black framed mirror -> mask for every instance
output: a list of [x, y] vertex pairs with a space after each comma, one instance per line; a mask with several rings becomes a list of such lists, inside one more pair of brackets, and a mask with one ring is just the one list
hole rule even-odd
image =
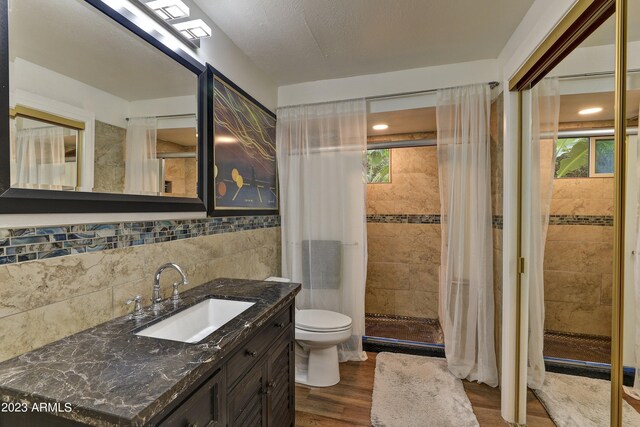
[[0, 112], [6, 119], [0, 121], [0, 214], [50, 213], [145, 212], [193, 212], [206, 210], [206, 188], [204, 171], [207, 157], [206, 131], [207, 101], [205, 67], [180, 46], [168, 47], [158, 39], [100, 0], [64, 0], [53, 2], [0, 0]]

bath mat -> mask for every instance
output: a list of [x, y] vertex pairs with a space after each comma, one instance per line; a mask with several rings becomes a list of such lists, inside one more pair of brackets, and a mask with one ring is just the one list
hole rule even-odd
[[[610, 425], [610, 382], [604, 380], [546, 372], [545, 381], [541, 390], [536, 390], [535, 393], [555, 423], [559, 427], [598, 427]], [[623, 400], [623, 426], [640, 426], [640, 414], [626, 402]]]
[[445, 359], [384, 352], [377, 355], [376, 360], [371, 418], [372, 425], [376, 427], [403, 427], [407, 426], [442, 427], [475, 427], [479, 425], [463, 386], [462, 381], [455, 377], [448, 371]]

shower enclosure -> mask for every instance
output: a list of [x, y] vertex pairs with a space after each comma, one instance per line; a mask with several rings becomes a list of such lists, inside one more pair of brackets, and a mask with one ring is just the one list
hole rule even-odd
[[[368, 264], [365, 306], [366, 316], [365, 349], [401, 351], [419, 354], [444, 356], [444, 338], [439, 319], [439, 283], [441, 256], [441, 217], [437, 150], [436, 107], [429, 106], [422, 108], [368, 114], [369, 181], [367, 195]], [[491, 147], [491, 181], [493, 240], [493, 270], [495, 313], [495, 339], [498, 358], [501, 332], [502, 260], [502, 95], [499, 89], [494, 87], [490, 113]], [[388, 124], [388, 128], [382, 131], [372, 129], [375, 124]]]

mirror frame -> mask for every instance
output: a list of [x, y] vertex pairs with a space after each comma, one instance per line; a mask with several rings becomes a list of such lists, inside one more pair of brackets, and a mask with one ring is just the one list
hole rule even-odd
[[10, 188], [10, 166], [9, 83], [9, 31], [8, 0], [0, 0], [0, 117], [8, 118], [0, 121], [0, 214], [54, 213], [161, 212], [206, 212], [205, 167], [207, 157], [205, 140], [207, 111], [206, 74], [206, 67], [185, 52], [172, 50], [100, 0], [83, 0], [96, 9], [96, 13], [102, 13], [122, 26], [183, 66], [197, 77], [197, 115], [198, 147], [197, 194], [196, 198], [106, 193]]

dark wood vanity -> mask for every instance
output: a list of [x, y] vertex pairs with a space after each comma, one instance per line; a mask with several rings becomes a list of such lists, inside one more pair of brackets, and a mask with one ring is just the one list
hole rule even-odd
[[[294, 314], [291, 304], [271, 319], [237, 348], [226, 362], [216, 369], [213, 375], [209, 377], [193, 391], [177, 399], [178, 403], [172, 408], [168, 408], [170, 414], [157, 416], [159, 426], [293, 426], [295, 412], [294, 389]], [[152, 420], [151, 425], [157, 424]]]
[[[295, 421], [294, 352], [294, 299], [301, 286], [297, 284], [231, 279], [218, 279], [184, 292], [180, 305], [166, 304], [159, 314], [149, 307], [144, 309], [145, 317], [139, 321], [126, 315], [0, 363], [0, 404], [4, 408], [23, 404], [26, 411], [0, 410], [0, 427], [42, 426], [53, 427], [89, 425], [98, 426], [293, 426]], [[197, 343], [181, 342], [136, 335], [139, 330], [160, 322], [211, 297], [253, 302], [252, 306]], [[46, 410], [33, 410], [34, 405], [50, 405]]]

